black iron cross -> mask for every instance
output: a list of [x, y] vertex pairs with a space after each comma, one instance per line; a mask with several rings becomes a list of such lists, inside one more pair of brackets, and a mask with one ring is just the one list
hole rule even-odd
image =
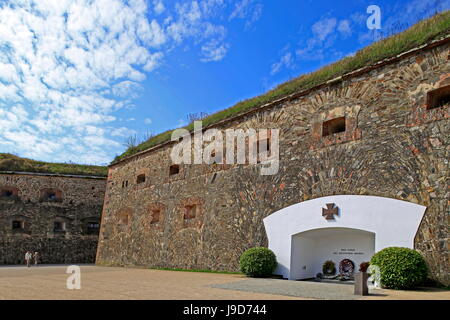
[[326, 218], [325, 219], [329, 220], [333, 220], [334, 219], [334, 215], [338, 215], [338, 207], [335, 207], [335, 204], [333, 203], [329, 204], [326, 204], [327, 208], [328, 209], [322, 208], [322, 216]]

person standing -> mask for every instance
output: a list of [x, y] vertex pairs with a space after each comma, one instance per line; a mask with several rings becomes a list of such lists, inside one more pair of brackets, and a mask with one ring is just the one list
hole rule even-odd
[[27, 251], [25, 255], [25, 260], [28, 268], [29, 267], [31, 266], [32, 254], [30, 251]]
[[36, 250], [36, 252], [34, 252], [34, 262], [35, 266], [37, 266], [39, 258], [39, 254]]

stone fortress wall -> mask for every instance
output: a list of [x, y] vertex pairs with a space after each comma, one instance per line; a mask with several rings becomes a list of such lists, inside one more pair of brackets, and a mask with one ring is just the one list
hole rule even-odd
[[97, 258], [99, 265], [133, 265], [155, 267], [207, 269], [237, 271], [240, 254], [250, 247], [268, 245], [262, 219], [280, 209], [306, 200], [332, 195], [371, 195], [397, 199], [424, 205], [427, 209], [415, 238], [415, 247], [425, 256], [434, 279], [450, 285], [449, 234], [449, 192], [450, 126], [448, 105], [439, 105], [450, 95], [450, 40], [442, 41], [342, 77], [309, 91], [303, 92], [220, 123], [213, 127], [223, 130], [230, 128], [267, 128], [280, 129], [280, 169], [277, 175], [260, 176], [260, 165], [197, 164], [172, 167], [170, 155], [173, 144], [166, 143], [122, 160], [110, 166], [108, 177]]
[[106, 184], [105, 177], [95, 177], [12, 172], [0, 172], [0, 264], [15, 264], [24, 263], [24, 256], [26, 251], [39, 251], [41, 258], [41, 263], [94, 263], [98, 240], [99, 226]]

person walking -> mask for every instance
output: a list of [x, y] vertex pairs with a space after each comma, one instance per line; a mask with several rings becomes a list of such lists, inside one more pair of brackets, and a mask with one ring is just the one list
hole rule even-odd
[[38, 264], [39, 257], [39, 253], [37, 252], [38, 251], [34, 252], [34, 263], [36, 267]]
[[27, 251], [25, 255], [25, 260], [28, 268], [29, 267], [31, 266], [32, 254], [30, 251]]

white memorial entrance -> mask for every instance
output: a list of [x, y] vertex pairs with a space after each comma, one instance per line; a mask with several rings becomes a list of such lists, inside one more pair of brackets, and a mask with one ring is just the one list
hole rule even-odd
[[275, 273], [291, 280], [313, 278], [318, 273], [322, 272], [322, 266], [325, 261], [330, 260], [334, 262], [338, 273], [340, 264], [343, 269], [353, 268], [356, 273], [361, 262], [369, 261], [374, 253], [384, 248], [393, 246], [414, 248], [414, 238], [426, 208], [423, 206], [404, 201], [374, 196], [342, 195], [319, 198], [302, 202], [277, 211], [264, 219], [264, 223], [269, 243], [269, 248], [276, 254], [278, 265]]

